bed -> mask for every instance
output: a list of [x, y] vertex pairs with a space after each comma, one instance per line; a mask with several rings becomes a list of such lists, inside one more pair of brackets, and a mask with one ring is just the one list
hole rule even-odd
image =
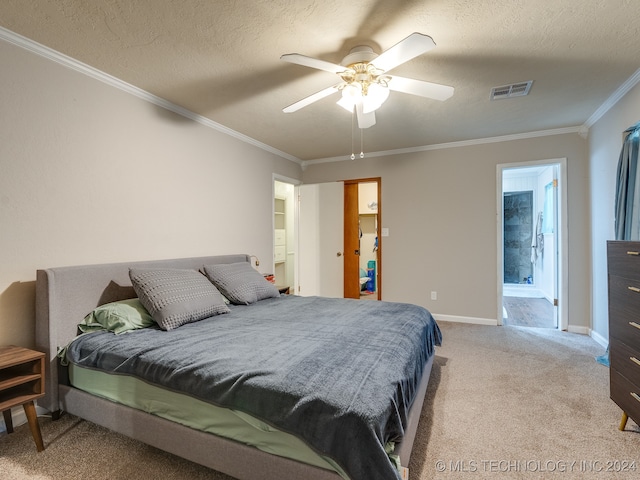
[[[268, 479], [299, 478], [322, 480], [348, 478], [352, 480], [401, 479], [399, 466], [407, 467], [432, 366], [435, 346], [442, 340], [436, 323], [424, 308], [398, 303], [274, 295], [244, 303], [224, 283], [228, 271], [253, 271], [248, 254], [53, 268], [36, 271], [36, 345], [47, 354], [46, 396], [37, 403], [57, 416], [64, 411], [239, 479]], [[129, 299], [148, 300], [141, 288], [143, 276], [176, 271], [199, 277], [233, 299], [225, 310], [172, 327], [173, 316], [164, 317], [158, 324], [123, 334], [100, 330], [78, 336], [80, 322], [97, 307]], [[191, 420], [164, 414], [170, 409], [183, 416], [187, 400], [195, 402], [198, 419], [209, 418], [209, 408], [238, 417], [273, 441], [245, 441], [245, 437], [190, 424]], [[154, 400], [137, 404], [144, 385], [176, 395], [179, 408]], [[111, 397], [101, 389], [113, 379], [132, 381], [130, 400]], [[386, 320], [374, 328], [378, 311], [386, 310], [396, 323]], [[289, 454], [282, 438], [291, 440], [300, 451]], [[210, 379], [203, 377], [213, 363], [230, 369], [210, 372]], [[324, 403], [323, 384], [337, 398]], [[287, 388], [271, 387], [280, 377], [287, 377]], [[386, 395], [378, 396], [379, 381], [389, 384]], [[412, 361], [399, 362], [415, 344]], [[185, 371], [190, 382], [176, 378], [175, 371]], [[161, 366], [169, 350], [178, 356]], [[84, 382], [84, 375], [97, 370], [97, 377]], [[205, 352], [215, 356], [214, 360], [200, 361]], [[116, 365], [115, 371], [100, 371], [108, 364]], [[283, 374], [280, 364], [295, 367]], [[390, 375], [400, 377], [391, 383], [384, 379]], [[155, 360], [149, 345], [157, 345]], [[361, 369], [341, 372], [342, 366]], [[320, 351], [333, 349], [325, 359]], [[149, 378], [137, 377], [147, 371]], [[161, 403], [163, 408], [148, 407]]]

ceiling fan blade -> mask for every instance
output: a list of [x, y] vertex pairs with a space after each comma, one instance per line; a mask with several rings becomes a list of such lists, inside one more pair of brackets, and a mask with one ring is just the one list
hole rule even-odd
[[416, 95], [437, 100], [443, 101], [449, 98], [454, 94], [454, 87], [428, 82], [396, 76], [392, 76], [388, 84], [389, 90], [397, 91], [409, 94]]
[[432, 49], [436, 46], [432, 38], [426, 35], [418, 33], [413, 33], [381, 54], [371, 62], [377, 68], [386, 72]]
[[284, 108], [283, 112], [287, 113], [291, 113], [322, 99], [338, 91], [338, 87], [342, 84], [340, 83], [322, 90], [300, 100]]
[[322, 70], [333, 73], [339, 73], [345, 71], [345, 67], [335, 64], [314, 58], [295, 53], [282, 55], [279, 59], [291, 63], [305, 66]]
[[375, 111], [367, 112], [369, 113], [364, 113], [363, 109], [363, 105], [362, 101], [356, 102], [356, 111], [358, 123], [358, 128], [363, 129], [368, 128], [376, 124], [376, 120], [375, 115]]

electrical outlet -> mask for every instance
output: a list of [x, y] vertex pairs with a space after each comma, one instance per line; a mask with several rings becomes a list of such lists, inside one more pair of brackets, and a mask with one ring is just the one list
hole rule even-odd
[[431, 300], [437, 300], [437, 292], [435, 291], [431, 291]]

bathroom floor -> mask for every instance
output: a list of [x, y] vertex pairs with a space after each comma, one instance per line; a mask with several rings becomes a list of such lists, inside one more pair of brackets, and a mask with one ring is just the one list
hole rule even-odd
[[530, 298], [503, 296], [503, 325], [548, 328], [556, 328], [553, 312], [553, 307], [551, 303], [544, 298]]
[[360, 297], [361, 300], [377, 300], [377, 297], [376, 292], [361, 292]]

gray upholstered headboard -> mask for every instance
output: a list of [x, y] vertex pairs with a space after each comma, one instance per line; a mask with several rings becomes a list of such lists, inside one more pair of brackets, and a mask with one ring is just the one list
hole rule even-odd
[[135, 262], [51, 268], [37, 271], [36, 292], [36, 348], [46, 353], [45, 396], [38, 400], [38, 405], [52, 412], [59, 410], [58, 385], [58, 364], [56, 355], [59, 349], [67, 345], [77, 334], [77, 326], [84, 317], [97, 306], [114, 301], [136, 297], [128, 273], [130, 267], [199, 269], [204, 265], [241, 262], [250, 262], [250, 256], [243, 254], [227, 255]]

